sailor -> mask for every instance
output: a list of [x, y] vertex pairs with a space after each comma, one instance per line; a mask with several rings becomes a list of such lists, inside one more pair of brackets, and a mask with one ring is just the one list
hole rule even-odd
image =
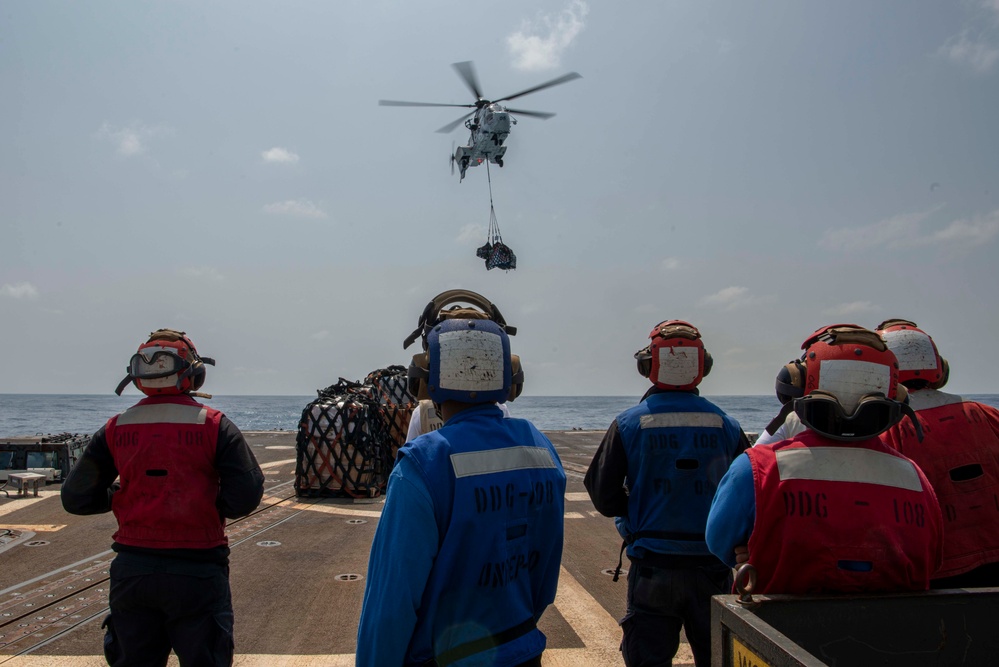
[[[517, 329], [508, 325], [497, 307], [481, 295], [470, 290], [447, 290], [438, 295], [426, 306], [416, 329], [404, 342], [404, 349], [410, 346], [419, 336], [422, 340], [424, 352], [414, 358], [414, 368], [426, 367], [427, 334], [435, 325], [446, 319], [460, 318], [479, 319], [491, 319], [499, 323], [509, 335], [515, 335]], [[419, 400], [411, 416], [407, 431], [407, 441], [413, 440], [420, 435], [439, 429], [444, 423], [434, 403], [427, 395], [426, 383], [415, 377], [411, 381], [410, 394]], [[511, 393], [497, 404], [506, 417], [511, 416], [506, 403], [511, 402], [520, 394], [523, 386], [523, 373], [518, 355], [512, 355], [514, 378]]]
[[[553, 445], [529, 421], [504, 417], [495, 402], [507, 399], [513, 382], [509, 339], [502, 325], [491, 320], [459, 318], [440, 321], [427, 332], [427, 367], [422, 369], [430, 399], [438, 406], [445, 425], [401, 447], [389, 480], [387, 496], [371, 549], [362, 611], [358, 630], [356, 660], [357, 667], [453, 665], [539, 666], [546, 639], [536, 625], [546, 607], [554, 601], [562, 554], [565, 475]], [[411, 376], [422, 370], [411, 366]]]
[[784, 442], [753, 447], [735, 461], [720, 483], [707, 523], [707, 542], [713, 552], [730, 566], [736, 565], [736, 547], [748, 546], [748, 560], [758, 575], [753, 592], [800, 594], [889, 592], [926, 589], [940, 559], [942, 527], [939, 506], [932, 488], [917, 465], [885, 445], [876, 437], [912, 412], [900, 402], [906, 390], [898, 384], [898, 366], [894, 355], [875, 332], [848, 324], [825, 327], [812, 334], [803, 344], [807, 374], [803, 396], [793, 400], [793, 408], [807, 430]]
[[732, 461], [750, 445], [738, 422], [699, 394], [697, 387], [713, 365], [696, 328], [681, 320], [660, 322], [650, 333], [651, 344], [635, 354], [639, 372], [653, 383], [638, 405], [618, 415], [607, 430], [583, 481], [597, 511], [615, 519], [624, 540], [631, 565], [628, 574], [627, 611], [621, 622], [623, 630], [622, 652], [626, 666], [669, 665], [678, 650], [680, 631], [683, 627], [698, 667], [710, 665], [710, 596], [731, 591], [731, 570], [709, 552], [704, 536], [705, 524], [714, 490]]
[[899, 362], [899, 380], [909, 391], [910, 405], [915, 411], [924, 435], [920, 442], [914, 429], [907, 423], [898, 423], [881, 436], [884, 442], [917, 463], [932, 484], [941, 506], [944, 519], [943, 562], [931, 581], [932, 588], [999, 587], [999, 509], [996, 498], [995, 480], [999, 478], [999, 410], [940, 390], [948, 380], [949, 364], [940, 355], [933, 339], [911, 321], [894, 319], [879, 324], [878, 329]]
[[113, 511], [118, 524], [112, 547], [117, 554], [110, 567], [110, 615], [105, 618], [104, 654], [111, 667], [165, 665], [172, 648], [182, 665], [231, 666], [234, 646], [225, 519], [242, 517], [257, 508], [263, 493], [264, 476], [241, 432], [225, 415], [194, 400], [205, 380], [206, 366], [215, 360], [200, 356], [190, 338], [182, 331], [162, 329], [153, 332], [130, 359], [128, 374], [116, 390], [119, 395], [130, 382], [147, 396], [97, 430], [60, 489], [63, 507], [70, 513], [84, 515]]
[[803, 359], [796, 359], [784, 365], [778, 373], [775, 382], [775, 389], [776, 395], [782, 407], [778, 414], [759, 435], [754, 445], [771, 444], [789, 439], [806, 429], [793, 410], [793, 400], [802, 396], [805, 378], [805, 365]]

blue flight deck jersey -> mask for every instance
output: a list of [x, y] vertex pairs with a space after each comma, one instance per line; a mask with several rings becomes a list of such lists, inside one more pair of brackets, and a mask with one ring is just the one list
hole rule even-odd
[[628, 461], [628, 515], [617, 520], [618, 530], [629, 540], [628, 555], [641, 558], [647, 551], [663, 554], [690, 556], [710, 556], [705, 539], [705, 525], [715, 490], [730, 464], [744, 447], [740, 425], [711, 402], [693, 393], [681, 392], [663, 392], [650, 395], [638, 405], [619, 415], [616, 420]]
[[[402, 449], [389, 482], [388, 495], [371, 550], [366, 591], [358, 633], [356, 664], [360, 667], [383, 665], [420, 665], [435, 657], [444, 662], [458, 655], [453, 665], [516, 665], [542, 653], [546, 638], [534, 625], [555, 596], [562, 552], [565, 475], [553, 446], [528, 420], [505, 418], [494, 404], [471, 407], [452, 417], [442, 429], [417, 438]], [[486, 649], [475, 642], [493, 637], [498, 646]]]

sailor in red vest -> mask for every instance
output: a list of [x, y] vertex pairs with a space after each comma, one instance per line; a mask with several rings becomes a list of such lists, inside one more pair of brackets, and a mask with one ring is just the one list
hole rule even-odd
[[128, 374], [116, 390], [119, 395], [130, 382], [148, 396], [98, 429], [61, 487], [62, 504], [69, 513], [84, 515], [113, 511], [118, 523], [112, 548], [118, 553], [110, 567], [110, 614], [105, 620], [104, 656], [112, 667], [166, 665], [171, 648], [183, 666], [231, 666], [234, 646], [225, 519], [242, 517], [257, 508], [263, 493], [263, 474], [241, 432], [224, 414], [193, 400], [204, 382], [206, 365], [215, 361], [199, 355], [186, 333], [162, 328], [151, 335], [130, 360]]
[[877, 436], [912, 413], [902, 402], [905, 390], [898, 383], [897, 360], [878, 334], [854, 325], [834, 325], [818, 330], [803, 343], [807, 373], [803, 396], [793, 401], [793, 409], [807, 429], [790, 440], [754, 447], [735, 460], [718, 487], [707, 522], [707, 542], [713, 553], [732, 567], [736, 564], [736, 548], [748, 545], [748, 560], [758, 573], [754, 592], [799, 594], [879, 592], [925, 590], [940, 561], [942, 538], [941, 512], [932, 487], [918, 466], [880, 441]]
[[910, 321], [894, 319], [884, 322], [877, 328], [900, 363], [899, 380], [909, 391], [910, 405], [916, 413], [925, 438], [920, 442], [913, 427], [903, 421], [881, 435], [883, 441], [918, 464], [933, 486], [940, 503], [944, 520], [944, 545], [943, 560], [930, 585], [935, 588], [999, 587], [999, 492], [996, 485], [999, 478], [999, 410], [939, 390], [948, 380], [949, 366], [940, 355], [932, 338]]

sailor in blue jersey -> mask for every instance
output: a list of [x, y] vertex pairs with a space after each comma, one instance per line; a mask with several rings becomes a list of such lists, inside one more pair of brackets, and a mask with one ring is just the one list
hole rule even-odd
[[621, 622], [623, 633], [621, 649], [627, 667], [670, 665], [679, 648], [679, 633], [683, 627], [698, 667], [710, 666], [710, 596], [730, 592], [732, 572], [708, 550], [705, 540], [705, 524], [716, 487], [730, 465], [750, 444], [737, 421], [700, 395], [696, 387], [711, 368], [711, 357], [704, 349], [699, 332], [688, 323], [674, 320], [661, 323], [652, 330], [650, 346], [636, 353], [639, 372], [654, 383], [638, 405], [620, 414], [611, 424], [583, 480], [597, 511], [613, 518], [625, 542], [629, 559], [627, 611]]
[[546, 639], [536, 626], [546, 607], [554, 601], [562, 554], [565, 475], [552, 443], [525, 419], [505, 418], [494, 402], [506, 400], [513, 380], [508, 338], [502, 327], [491, 320], [449, 319], [435, 325], [428, 335], [427, 391], [444, 418], [444, 427], [416, 438], [401, 449], [389, 481], [386, 501], [371, 549], [366, 587], [357, 640], [356, 665], [363, 667], [394, 665], [454, 667], [539, 665]]

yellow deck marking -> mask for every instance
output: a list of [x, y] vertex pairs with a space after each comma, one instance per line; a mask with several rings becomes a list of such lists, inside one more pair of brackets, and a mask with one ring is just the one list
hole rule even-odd
[[564, 494], [566, 502], [585, 501], [590, 502], [590, 495], [586, 492], [568, 492]]
[[343, 516], [353, 516], [380, 517], [382, 511], [354, 509], [352, 506], [294, 502], [289, 507], [296, 510], [303, 510]]
[[46, 524], [31, 525], [25, 524], [16, 524], [0, 523], [0, 528], [4, 528], [17, 531], [26, 532], [55, 532], [66, 527], [66, 525]]
[[288, 459], [286, 460], [274, 461], [262, 464], [260, 464], [260, 469], [266, 469], [280, 466], [288, 464], [296, 463], [296, 459]]
[[564, 519], [582, 519], [586, 517], [578, 512], [564, 512]]
[[8, 489], [11, 493], [10, 499], [0, 498], [0, 516], [7, 515], [53, 496], [59, 497], [59, 488], [51, 489], [40, 488], [38, 498], [31, 495], [18, 497], [16, 494], [16, 489]]

